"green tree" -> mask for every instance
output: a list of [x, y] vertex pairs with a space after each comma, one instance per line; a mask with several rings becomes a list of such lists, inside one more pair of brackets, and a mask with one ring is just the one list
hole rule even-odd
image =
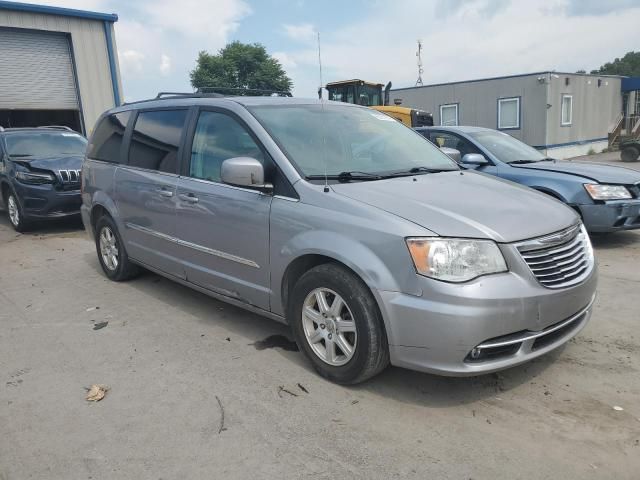
[[272, 90], [282, 92], [290, 92], [293, 84], [282, 67], [278, 60], [269, 55], [263, 45], [257, 43], [253, 44], [246, 44], [236, 41], [228, 44], [216, 54], [210, 54], [205, 51], [199, 53], [195, 69], [190, 72], [191, 83], [194, 88], [211, 87]]
[[617, 58], [612, 62], [606, 63], [598, 69], [590, 71], [593, 74], [602, 74], [628, 76], [640, 76], [640, 52], [632, 52], [634, 51], [626, 53], [622, 58]]

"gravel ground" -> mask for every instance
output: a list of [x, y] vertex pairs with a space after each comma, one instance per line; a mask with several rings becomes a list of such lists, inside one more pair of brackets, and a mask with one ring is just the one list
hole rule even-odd
[[[224, 304], [150, 273], [122, 285], [107, 281], [100, 271], [93, 245], [77, 225], [68, 224], [20, 235], [12, 231], [3, 216], [0, 227], [0, 479], [242, 479], [337, 478], [540, 479], [544, 478], [637, 479], [640, 469], [640, 335], [638, 328], [640, 276], [640, 233], [623, 233], [595, 238], [601, 281], [594, 316], [584, 331], [562, 349], [529, 364], [494, 375], [472, 378], [444, 378], [391, 368], [365, 385], [347, 388], [328, 383], [316, 376], [300, 353], [259, 343], [273, 335], [291, 337], [287, 327]], [[94, 383], [111, 387], [99, 403], [87, 403], [85, 389]], [[274, 344], [290, 348], [287, 338], [278, 337]]]

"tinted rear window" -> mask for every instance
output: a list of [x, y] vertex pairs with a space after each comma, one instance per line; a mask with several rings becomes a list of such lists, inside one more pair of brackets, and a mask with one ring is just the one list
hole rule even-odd
[[169, 173], [177, 173], [178, 149], [187, 113], [186, 109], [180, 110], [166, 110], [142, 112], [137, 117], [131, 140], [129, 154], [129, 165], [152, 170], [156, 170]]
[[126, 111], [104, 117], [97, 126], [91, 138], [91, 142], [88, 147], [87, 156], [94, 159], [117, 163], [123, 163], [120, 154], [120, 150], [125, 132], [126, 127], [132, 112]]

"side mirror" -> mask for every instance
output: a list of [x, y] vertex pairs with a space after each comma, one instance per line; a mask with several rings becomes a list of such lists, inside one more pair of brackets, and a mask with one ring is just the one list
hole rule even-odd
[[462, 158], [461, 163], [466, 165], [483, 166], [489, 164], [488, 160], [481, 154], [472, 153], [470, 154], [465, 154]]
[[446, 147], [442, 147], [439, 149], [457, 163], [460, 163], [461, 159], [461, 154], [459, 150], [451, 148]]
[[221, 168], [221, 178], [222, 182], [231, 185], [269, 191], [273, 190], [273, 185], [264, 182], [264, 166], [257, 160], [250, 157], [235, 157], [223, 161]]

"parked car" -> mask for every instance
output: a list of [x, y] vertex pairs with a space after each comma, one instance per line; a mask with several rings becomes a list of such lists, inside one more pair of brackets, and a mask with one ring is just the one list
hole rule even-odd
[[620, 146], [621, 156], [621, 160], [625, 162], [633, 162], [638, 160], [640, 156], [640, 139], [632, 139], [621, 142]]
[[0, 126], [0, 183], [1, 197], [11, 224], [15, 230], [22, 232], [35, 222], [62, 218], [79, 214], [81, 201], [80, 190], [80, 171], [87, 143], [84, 137], [66, 127], [10, 128], [5, 129]]
[[547, 157], [537, 150], [507, 134], [499, 131], [480, 127], [459, 126], [455, 127], [432, 127], [416, 129], [436, 145], [459, 150], [461, 159], [460, 163], [463, 167], [499, 177], [531, 187], [569, 205], [579, 213], [589, 232], [610, 232], [640, 228], [640, 172], [626, 168], [594, 163], [562, 161]]
[[500, 370], [531, 360], [567, 342], [585, 326], [591, 314], [597, 279], [591, 242], [575, 211], [531, 189], [459, 169], [457, 164], [411, 129], [385, 115], [360, 106], [334, 102], [272, 97], [189, 98], [184, 96], [131, 104], [109, 111], [98, 120], [83, 166], [83, 221], [95, 240], [97, 255], [105, 275], [115, 281], [130, 279], [143, 267], [216, 298], [290, 325], [298, 345], [320, 374], [338, 383], [364, 382], [390, 364], [445, 375], [473, 375]]

